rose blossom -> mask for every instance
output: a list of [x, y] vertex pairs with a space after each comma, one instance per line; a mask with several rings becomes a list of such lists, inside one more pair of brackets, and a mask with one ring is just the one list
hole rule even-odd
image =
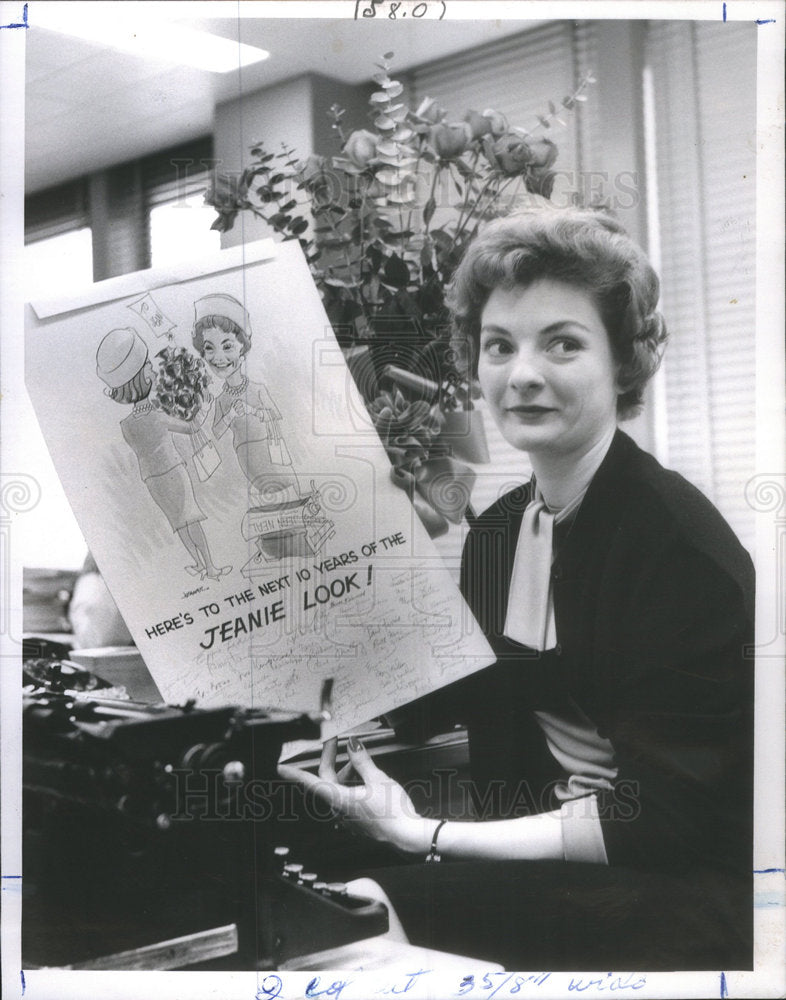
[[491, 165], [507, 176], [513, 177], [524, 173], [531, 168], [546, 169], [553, 163], [557, 153], [557, 147], [549, 139], [529, 139], [515, 132], [508, 132], [492, 143], [488, 138], [484, 142], [484, 151]]
[[349, 135], [343, 151], [354, 166], [360, 169], [365, 169], [376, 155], [378, 137], [367, 130], [356, 130]]
[[528, 142], [531, 158], [530, 162], [532, 167], [543, 168], [548, 168], [552, 166], [556, 159], [558, 154], [557, 146], [551, 140], [544, 138], [538, 139], [529, 139]]
[[430, 143], [441, 160], [451, 160], [461, 155], [467, 148], [471, 139], [471, 133], [468, 126], [463, 123], [450, 125], [442, 124], [434, 126], [429, 130]]
[[508, 128], [508, 123], [506, 118], [503, 114], [492, 109], [485, 109], [482, 113], [482, 117], [488, 121], [492, 135], [498, 137], [504, 134]]
[[464, 120], [468, 125], [471, 131], [471, 137], [473, 140], [481, 137], [492, 131], [490, 120], [484, 115], [479, 114], [476, 110], [469, 110], [466, 114]]

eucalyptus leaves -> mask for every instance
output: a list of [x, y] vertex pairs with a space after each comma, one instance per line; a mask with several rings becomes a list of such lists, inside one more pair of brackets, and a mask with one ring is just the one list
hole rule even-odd
[[587, 99], [585, 91], [593, 79], [587, 76], [573, 93], [537, 117], [533, 131], [509, 125], [504, 115], [494, 110], [468, 110], [460, 122], [449, 120], [447, 112], [428, 97], [413, 111], [406, 105], [403, 84], [389, 75], [393, 53], [386, 53], [376, 67], [368, 127], [346, 132], [342, 108], [331, 108], [332, 123], [341, 143], [341, 154], [331, 157], [311, 156], [303, 162], [288, 146], [275, 153], [262, 141], [251, 147], [252, 161], [239, 176], [217, 175], [205, 200], [219, 211], [213, 229], [230, 230], [240, 210], [264, 219], [281, 238], [300, 240], [336, 334], [344, 344], [374, 335], [379, 317], [395, 317], [426, 339], [447, 337], [448, 318], [443, 295], [465, 247], [483, 221], [505, 213], [527, 192], [550, 197], [558, 146], [542, 134], [561, 122], [560, 115]]

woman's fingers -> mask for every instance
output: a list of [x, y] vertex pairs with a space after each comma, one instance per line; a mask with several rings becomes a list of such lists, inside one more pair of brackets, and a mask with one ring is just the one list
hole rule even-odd
[[381, 777], [386, 777], [375, 764], [360, 740], [355, 737], [350, 737], [347, 743], [347, 747], [350, 763], [364, 781], [373, 781], [377, 780]]
[[[328, 740], [324, 745], [318, 775], [293, 765], [279, 764], [279, 773], [283, 778], [294, 781], [346, 818], [360, 823], [370, 835], [378, 839], [385, 839], [380, 826], [387, 818], [385, 812], [388, 807], [385, 789], [395, 785], [375, 764], [359, 740], [353, 737], [347, 741], [348, 762], [336, 772], [337, 739]], [[360, 777], [362, 784], [349, 780], [354, 776]]]
[[349, 780], [356, 772], [350, 760], [337, 772], [337, 779], [340, 784], [347, 784]]
[[315, 776], [301, 768], [294, 765], [283, 763], [279, 763], [277, 768], [279, 776], [287, 780], [306, 786], [310, 780], [315, 778]]
[[331, 781], [338, 781], [335, 766], [337, 751], [337, 738], [333, 737], [324, 743], [318, 771], [320, 778]]
[[314, 794], [336, 811], [345, 812], [345, 805], [342, 787], [338, 784], [293, 765], [278, 764], [278, 773], [282, 778], [298, 783], [306, 790]]
[[[349, 762], [335, 774], [335, 741], [325, 745], [320, 775], [314, 774], [292, 765], [279, 764], [279, 772], [282, 777], [298, 782], [308, 793], [312, 794], [356, 828], [375, 840], [386, 841], [398, 846], [405, 845], [418, 815], [405, 790], [375, 765], [366, 750], [358, 740], [352, 738], [348, 743]], [[345, 782], [353, 770], [360, 777], [362, 784]], [[326, 777], [332, 770], [333, 778]]]

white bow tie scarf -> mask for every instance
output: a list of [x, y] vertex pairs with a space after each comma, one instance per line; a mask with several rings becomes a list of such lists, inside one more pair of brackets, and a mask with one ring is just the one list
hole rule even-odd
[[574, 514], [583, 499], [586, 489], [556, 514], [549, 510], [538, 488], [534, 484], [533, 497], [524, 512], [516, 549], [509, 593], [504, 634], [508, 638], [533, 649], [541, 651], [552, 649], [557, 641], [551, 574], [553, 555], [553, 527]]

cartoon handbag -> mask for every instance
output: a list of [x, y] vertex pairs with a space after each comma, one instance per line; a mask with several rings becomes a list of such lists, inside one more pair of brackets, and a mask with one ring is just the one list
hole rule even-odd
[[203, 430], [198, 430], [192, 437], [194, 449], [193, 459], [198, 477], [201, 482], [207, 481], [212, 475], [221, 463], [221, 458], [212, 440], [208, 439]]
[[269, 451], [271, 464], [278, 465], [291, 465], [292, 461], [286, 445], [281, 435], [276, 421], [271, 421], [268, 442]]

